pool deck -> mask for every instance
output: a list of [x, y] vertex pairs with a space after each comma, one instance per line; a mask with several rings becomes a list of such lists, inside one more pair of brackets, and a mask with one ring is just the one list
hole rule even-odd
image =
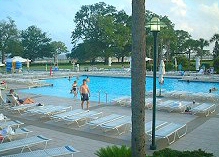
[[[10, 118], [15, 120], [19, 120], [25, 123], [24, 126], [32, 131], [34, 131], [27, 136], [38, 135], [40, 134], [53, 139], [48, 144], [47, 148], [66, 145], [72, 145], [81, 152], [73, 155], [76, 157], [95, 157], [94, 153], [99, 149], [111, 145], [124, 145], [131, 146], [131, 134], [129, 131], [119, 136], [114, 131], [106, 133], [99, 129], [89, 129], [88, 125], [78, 128], [75, 124], [67, 125], [62, 122], [55, 122], [48, 118], [41, 118], [38, 116], [32, 116], [28, 114], [11, 114], [11, 112], [5, 111], [0, 111]], [[188, 127], [188, 131], [186, 135], [169, 146], [166, 144], [166, 140], [157, 140], [157, 149], [161, 149], [167, 147], [179, 150], [194, 150], [201, 149], [209, 152], [214, 153], [215, 157], [219, 157], [219, 132], [218, 134], [219, 126], [219, 108], [217, 105], [216, 111], [208, 117], [173, 112], [157, 111], [157, 120], [160, 120], [184, 124], [186, 123]], [[114, 113], [131, 116], [131, 108], [117, 105], [104, 104], [99, 104], [96, 102], [91, 102], [91, 110], [103, 112], [103, 115], [108, 115]], [[71, 105], [75, 109], [80, 108], [80, 100], [72, 98], [72, 99], [38, 95], [33, 99], [37, 102], [45, 104], [50, 104], [67, 106]], [[130, 77], [130, 73], [114, 72], [97, 72], [75, 73], [66, 72], [59, 75], [55, 75], [52, 77], [68, 77], [69, 74], [74, 76], [81, 75], [115, 76], [120, 77], [124, 76], [126, 77]], [[30, 84], [13, 81], [8, 82], [8, 89], [12, 88], [17, 89], [26, 88], [30, 88]], [[40, 76], [36, 74], [30, 75], [30, 78], [50, 78], [48, 71], [46, 74]], [[150, 121], [152, 118], [152, 110], [146, 110], [146, 121]], [[147, 154], [151, 154], [154, 152], [149, 149], [151, 142], [147, 140], [146, 147]], [[15, 150], [6, 152], [0, 155], [10, 154], [19, 152], [19, 150]], [[29, 94], [19, 93], [22, 98], [34, 96]], [[3, 97], [9, 90], [2, 90]], [[33, 148], [36, 149], [43, 148], [41, 145]], [[170, 75], [170, 77], [175, 77], [179, 78], [180, 76]], [[219, 77], [214, 75], [215, 80]], [[171, 99], [166, 97], [163, 99]], [[195, 75], [190, 77], [196, 77]], [[206, 79], [205, 77], [202, 81]]]

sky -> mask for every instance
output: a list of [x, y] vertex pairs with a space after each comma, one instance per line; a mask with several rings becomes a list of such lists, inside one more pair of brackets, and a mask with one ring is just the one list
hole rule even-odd
[[[26, 30], [29, 26], [34, 25], [41, 29], [43, 32], [47, 32], [48, 36], [52, 38], [53, 41], [61, 41], [65, 43], [69, 51], [72, 49], [71, 40], [71, 33], [74, 29], [75, 25], [73, 21], [75, 15], [77, 11], [79, 11], [82, 5], [89, 5], [94, 4], [99, 2], [99, 0], [0, 0], [0, 20], [7, 20], [7, 17], [11, 17], [15, 22], [19, 30]], [[202, 38], [209, 40], [215, 33], [219, 33], [219, 0], [146, 0], [146, 9], [151, 11], [159, 15], [166, 16], [175, 24], [175, 30], [183, 30], [187, 31], [191, 34], [193, 39], [197, 39]], [[104, 2], [110, 5], [115, 6], [117, 10], [124, 10], [127, 14], [131, 15], [131, 0], [102, 0], [101, 2]], [[209, 48], [206, 48], [211, 50], [214, 44], [211, 44]]]

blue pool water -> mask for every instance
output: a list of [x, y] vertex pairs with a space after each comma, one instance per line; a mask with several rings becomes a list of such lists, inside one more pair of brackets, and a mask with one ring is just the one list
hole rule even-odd
[[[101, 102], [105, 102], [106, 100], [106, 92], [107, 94], [107, 100], [109, 101], [115, 98], [117, 98], [123, 96], [130, 96], [131, 94], [131, 79], [129, 78], [125, 78], [119, 77], [121, 78], [111, 77], [102, 77], [90, 76], [90, 82], [88, 83], [89, 89], [90, 87], [91, 95], [90, 100], [97, 101], [99, 101], [99, 92], [100, 94], [100, 98]], [[62, 97], [69, 98], [73, 98], [73, 94], [70, 94], [70, 90], [74, 80], [76, 80], [75, 76], [70, 81], [66, 78], [51, 79], [45, 80], [48, 83], [53, 84], [53, 88], [52, 86], [47, 87], [34, 88], [22, 90], [20, 91], [26, 93], [40, 94], [45, 95]], [[193, 92], [201, 92], [208, 93], [210, 88], [215, 87], [219, 90], [219, 83], [214, 83], [194, 82], [190, 82], [190, 83], [183, 81], [178, 81], [178, 79], [166, 78], [164, 80], [164, 84], [162, 85], [162, 89], [163, 89], [167, 91], [173, 91], [173, 90]], [[146, 91], [151, 91], [153, 88], [153, 78], [151, 77], [147, 77], [146, 80]], [[86, 76], [81, 76], [78, 81], [78, 82], [79, 87], [82, 83], [82, 80], [86, 78]], [[159, 89], [160, 87], [159, 83], [157, 81], [157, 89]], [[216, 90], [215, 94], [219, 94], [218, 90], [217, 92]], [[78, 94], [78, 98], [79, 100], [79, 96]]]

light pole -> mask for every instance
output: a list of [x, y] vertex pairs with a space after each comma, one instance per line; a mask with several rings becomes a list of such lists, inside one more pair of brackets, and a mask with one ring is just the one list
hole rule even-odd
[[155, 137], [155, 131], [156, 115], [156, 73], [157, 69], [156, 65], [157, 59], [157, 37], [158, 33], [160, 30], [160, 22], [159, 18], [155, 17], [154, 16], [151, 20], [150, 25], [150, 29], [153, 34], [154, 40], [154, 51], [153, 68], [153, 106], [152, 123], [152, 144], [150, 145], [150, 149], [152, 150], [156, 150]]

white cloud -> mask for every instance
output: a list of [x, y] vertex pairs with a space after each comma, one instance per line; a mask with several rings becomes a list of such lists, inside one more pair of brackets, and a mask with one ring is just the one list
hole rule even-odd
[[201, 29], [200, 34], [201, 36], [202, 34], [205, 38], [210, 39], [215, 33], [219, 33], [219, 6], [218, 2], [215, 1], [214, 3], [204, 4], [200, 4], [199, 9], [197, 14], [201, 15], [201, 19], [200, 17], [198, 21], [197, 19], [196, 21]]
[[171, 1], [174, 5], [170, 10], [170, 11], [179, 16], [183, 16], [182, 17], [186, 16], [187, 10], [186, 9], [187, 7], [183, 0], [171, 0]]
[[212, 28], [213, 32], [219, 32], [219, 27], [217, 26], [213, 26]]
[[171, 0], [171, 2], [176, 4], [178, 7], [182, 8], [186, 8], [186, 4], [182, 1], [184, 0]]
[[217, 2], [214, 3], [210, 6], [209, 6], [202, 4], [201, 7], [201, 11], [205, 13], [206, 14], [213, 16], [217, 19], [219, 18], [219, 7]]
[[194, 31], [193, 27], [190, 27], [192, 26], [185, 22], [183, 23], [179, 23], [175, 26], [180, 30], [185, 30], [189, 32], [190, 33], [192, 33]]

